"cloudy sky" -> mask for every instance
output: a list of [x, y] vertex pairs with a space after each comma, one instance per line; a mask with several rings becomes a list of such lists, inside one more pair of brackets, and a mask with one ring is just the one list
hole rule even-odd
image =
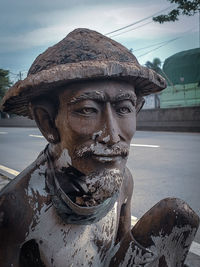
[[36, 0], [32, 1], [22, 0], [1, 0], [0, 7], [0, 67], [11, 71], [13, 80], [17, 79], [17, 74], [21, 71], [24, 79], [30, 66], [37, 55], [42, 52], [48, 47], [63, 39], [69, 32], [76, 28], [89, 28], [100, 32], [106, 34], [131, 24], [135, 25], [109, 35], [108, 36], [121, 43], [133, 51], [141, 64], [145, 64], [146, 61], [158, 57], [163, 61], [168, 57], [176, 53], [181, 51], [198, 47], [199, 43], [198, 15], [191, 17], [181, 16], [178, 22], [172, 23], [160, 24], [152, 22], [151, 16], [169, 7], [164, 13], [170, 11], [172, 6], [167, 0], [55, 0]]

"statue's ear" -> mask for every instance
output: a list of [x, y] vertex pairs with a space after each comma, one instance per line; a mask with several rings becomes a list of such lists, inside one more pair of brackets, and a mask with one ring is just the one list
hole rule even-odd
[[142, 108], [145, 102], [145, 99], [144, 98], [139, 96], [138, 98], [137, 96], [136, 107], [136, 113], [137, 115]]
[[55, 122], [56, 110], [55, 110], [57, 107], [48, 101], [44, 99], [40, 99], [42, 100], [33, 101], [35, 102], [30, 103], [30, 107], [32, 115], [36, 122], [38, 127], [43, 135], [47, 140], [49, 142], [54, 144], [59, 142], [60, 140], [60, 138], [58, 130], [55, 125]]

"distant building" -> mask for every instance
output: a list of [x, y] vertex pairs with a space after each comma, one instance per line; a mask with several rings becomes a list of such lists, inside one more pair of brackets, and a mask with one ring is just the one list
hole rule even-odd
[[168, 86], [160, 95], [160, 108], [185, 107], [200, 106], [200, 48], [199, 48], [189, 50], [180, 52], [166, 59], [163, 66], [163, 73], [167, 81]]
[[145, 100], [146, 102], [143, 109], [165, 108], [186, 107], [200, 106], [200, 48], [199, 48], [189, 50], [180, 52], [166, 59], [163, 66], [163, 75], [166, 79], [168, 84], [167, 88], [157, 95], [149, 95]]

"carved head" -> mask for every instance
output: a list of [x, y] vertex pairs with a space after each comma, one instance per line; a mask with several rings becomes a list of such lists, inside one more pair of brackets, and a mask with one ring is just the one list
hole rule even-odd
[[68, 163], [86, 175], [104, 170], [113, 171], [117, 170], [124, 171], [130, 144], [136, 128], [136, 114], [141, 108], [143, 104], [143, 96], [164, 89], [166, 85], [165, 80], [157, 73], [140, 65], [134, 55], [122, 45], [99, 33], [86, 29], [76, 29], [60, 42], [47, 50], [36, 58], [30, 69], [26, 79], [15, 84], [9, 91], [3, 101], [3, 110], [30, 117], [35, 119], [42, 133], [49, 142], [56, 161], [56, 168], [60, 169]]
[[48, 141], [55, 144], [56, 150], [60, 154], [68, 152], [72, 165], [80, 171], [87, 174], [96, 169], [108, 167], [109, 168], [124, 168], [128, 154], [131, 140], [135, 132], [136, 124], [136, 114], [139, 104], [137, 106], [137, 98], [135, 93], [134, 86], [124, 81], [104, 80], [95, 81], [81, 82], [70, 84], [64, 89], [59, 92], [58, 97], [59, 106], [55, 105], [57, 110], [53, 111], [54, 107], [53, 103], [46, 105], [46, 103], [36, 102], [33, 105], [34, 116], [39, 127]]

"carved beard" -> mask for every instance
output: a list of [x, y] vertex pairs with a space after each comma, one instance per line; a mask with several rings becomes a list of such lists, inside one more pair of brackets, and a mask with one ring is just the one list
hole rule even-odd
[[88, 191], [88, 194], [81, 197], [77, 197], [76, 199], [76, 203], [83, 206], [95, 206], [100, 204], [105, 200], [108, 198], [112, 197], [115, 193], [119, 192], [120, 188], [122, 184], [123, 176], [119, 169], [111, 169], [109, 170], [105, 170], [91, 173], [91, 174], [85, 177], [86, 180], [85, 180]]
[[[59, 181], [61, 187], [64, 191], [75, 203], [83, 207], [87, 207], [96, 206], [102, 203], [107, 199], [112, 197], [116, 193], [118, 193], [122, 184], [123, 177], [123, 173], [119, 169], [115, 168], [102, 170], [94, 171], [87, 175], [81, 172], [70, 164], [69, 163], [69, 154], [67, 150], [68, 149], [64, 149], [58, 161], [56, 168], [54, 168], [59, 170], [55, 172], [56, 176]], [[99, 144], [99, 145], [87, 147], [85, 146], [77, 149], [75, 154], [77, 158], [87, 157], [91, 154], [95, 153], [98, 154], [100, 149], [101, 154], [109, 155], [110, 154], [115, 155], [119, 155], [123, 157], [127, 157], [128, 153], [128, 147], [124, 147], [117, 145], [106, 149]]]

